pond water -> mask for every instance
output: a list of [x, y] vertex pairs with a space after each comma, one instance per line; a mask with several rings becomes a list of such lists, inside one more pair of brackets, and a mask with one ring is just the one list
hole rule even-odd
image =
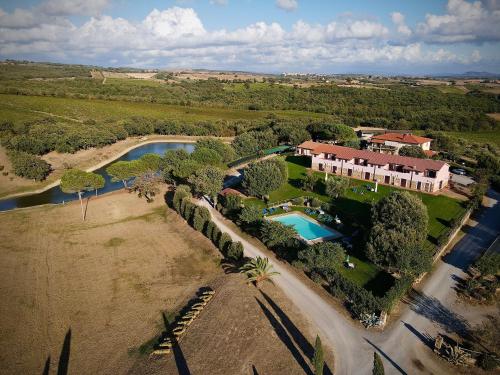
[[[137, 147], [114, 161], [94, 172], [102, 175], [105, 179], [105, 185], [102, 189], [98, 189], [98, 194], [114, 191], [123, 188], [123, 182], [112, 182], [110, 177], [105, 170], [108, 165], [120, 160], [130, 161], [140, 158], [143, 154], [154, 153], [162, 155], [167, 151], [180, 148], [185, 149], [188, 153], [192, 152], [194, 148], [194, 144], [188, 143], [170, 143], [158, 142], [144, 145]], [[45, 204], [57, 204], [78, 199], [77, 194], [71, 194], [63, 193], [58, 185], [41, 193], [22, 196], [4, 200], [0, 200], [0, 211], [11, 210], [17, 208], [28, 207]], [[95, 190], [91, 192], [86, 192], [84, 196], [95, 194]]]

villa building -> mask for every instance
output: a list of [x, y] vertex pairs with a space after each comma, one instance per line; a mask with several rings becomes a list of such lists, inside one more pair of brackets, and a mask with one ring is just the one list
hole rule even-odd
[[398, 154], [400, 148], [404, 146], [419, 146], [428, 156], [432, 156], [433, 153], [430, 149], [432, 139], [418, 136], [408, 133], [385, 133], [383, 134], [373, 135], [368, 142], [368, 149], [372, 151], [389, 154]]
[[310, 141], [306, 141], [297, 147], [296, 154], [312, 157], [312, 169], [353, 178], [375, 181], [383, 184], [392, 185], [404, 188], [434, 193], [448, 185], [449, 175], [449, 165], [441, 161], [428, 159], [421, 159], [381, 153]]

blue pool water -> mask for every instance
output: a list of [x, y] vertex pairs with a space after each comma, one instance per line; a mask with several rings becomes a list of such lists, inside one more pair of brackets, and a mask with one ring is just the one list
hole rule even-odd
[[279, 216], [274, 218], [270, 218], [270, 220], [277, 221], [283, 224], [293, 226], [294, 228], [301, 237], [307, 240], [314, 240], [325, 237], [336, 238], [340, 237], [342, 235], [334, 230], [323, 227], [313, 220], [298, 214], [292, 213], [287, 215]]

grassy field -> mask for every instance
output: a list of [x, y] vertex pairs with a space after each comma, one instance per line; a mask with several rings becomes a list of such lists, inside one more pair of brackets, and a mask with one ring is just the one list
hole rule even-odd
[[65, 337], [71, 332], [70, 373], [81, 374], [110, 373], [125, 374], [137, 359], [129, 352], [155, 336], [162, 325], [162, 312], [175, 312], [201, 287], [222, 276], [219, 253], [205, 237], [192, 229], [174, 212], [167, 209], [161, 196], [150, 204], [124, 191], [91, 199], [88, 203], [87, 220], [82, 222], [78, 203], [0, 213], [2, 258], [0, 262], [0, 297], [3, 302], [0, 307], [0, 343], [4, 349], [0, 355], [3, 372], [15, 374], [41, 374], [48, 358], [50, 369], [56, 369]]
[[482, 144], [493, 144], [500, 148], [500, 131], [479, 131], [475, 132], [447, 132], [445, 133], [455, 137], [465, 139], [474, 142]]
[[[138, 102], [65, 98], [34, 96], [10, 95], [0, 94], [0, 118], [13, 121], [17, 123], [36, 118], [43, 118], [51, 115], [62, 116], [80, 121], [88, 120], [105, 121], [117, 121], [136, 116], [141, 116], [149, 118], [178, 120], [187, 123], [193, 123], [208, 120], [251, 120], [262, 119], [269, 115], [271, 111], [256, 111], [221, 108], [203, 108]], [[289, 118], [298, 118], [302, 117], [315, 118], [324, 118], [329, 116], [320, 114], [298, 111], [273, 111], [276, 115]]]
[[[391, 186], [379, 185], [378, 192], [371, 192], [364, 188], [363, 190], [364, 194], [359, 193], [360, 187], [375, 186], [372, 182], [350, 179], [350, 188], [347, 192], [344, 197], [339, 198], [332, 202], [335, 208], [337, 208], [342, 216], [347, 217], [365, 226], [369, 224], [369, 212], [371, 204], [376, 202], [382, 198], [399, 189]], [[445, 196], [411, 192], [421, 198], [423, 202], [427, 207], [429, 216], [429, 236], [436, 238], [447, 227], [450, 220], [462, 213], [464, 209], [459, 201]], [[318, 192], [306, 192], [299, 188], [301, 178], [305, 177], [309, 164], [309, 160], [289, 155], [287, 158], [289, 174], [289, 182], [270, 194], [270, 201], [278, 201], [306, 195], [313, 196], [325, 202], [330, 202], [330, 198], [322, 194], [323, 186], [319, 187]], [[324, 178], [323, 173], [315, 172], [322, 182]], [[352, 188], [357, 188], [358, 192], [354, 192]]]
[[[345, 195], [333, 201], [323, 193], [324, 187], [321, 183], [317, 192], [306, 192], [300, 189], [300, 180], [305, 176], [310, 163], [308, 159], [289, 155], [286, 159], [288, 163], [289, 179], [281, 188], [271, 193], [270, 198], [271, 202], [287, 200], [302, 196], [313, 196], [324, 202], [332, 202], [334, 213], [338, 209], [339, 217], [346, 224], [344, 230], [350, 232], [353, 223], [360, 225], [364, 228], [368, 227], [370, 223], [370, 213], [371, 205], [392, 192], [400, 189], [388, 186], [379, 185], [377, 193], [366, 190], [367, 185], [374, 187], [373, 183], [365, 181], [351, 179], [349, 189]], [[450, 220], [460, 215], [465, 210], [460, 201], [444, 196], [439, 196], [414, 192], [410, 192], [420, 197], [427, 208], [429, 217], [428, 236], [426, 246], [434, 248], [436, 239], [444, 230], [448, 229]], [[381, 295], [393, 281], [392, 277], [381, 270], [373, 264], [363, 259], [352, 257], [352, 261], [356, 266], [354, 270], [340, 269], [342, 273], [353, 281], [377, 294]], [[265, 208], [264, 202], [255, 198], [248, 198], [245, 203]], [[315, 172], [322, 182], [324, 180], [324, 173]], [[355, 254], [361, 253], [356, 249]]]

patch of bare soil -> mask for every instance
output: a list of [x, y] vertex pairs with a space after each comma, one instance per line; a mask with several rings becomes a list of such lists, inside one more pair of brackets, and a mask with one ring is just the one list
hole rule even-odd
[[490, 113], [488, 114], [487, 115], [497, 121], [500, 121], [500, 113]]
[[126, 374], [136, 361], [139, 348], [156, 336], [162, 325], [162, 313], [169, 314], [184, 305], [199, 288], [208, 284], [223, 274], [219, 265], [219, 253], [205, 237], [192, 229], [174, 212], [167, 208], [161, 195], [151, 205], [131, 194], [121, 191], [88, 201], [87, 221], [81, 222], [79, 202], [57, 206], [47, 206], [0, 213], [0, 320], [1, 374], [57, 374], [113, 374]]
[[[315, 333], [303, 316], [299, 313], [278, 288], [270, 284], [263, 284], [260, 289], [247, 284], [243, 276], [239, 274], [230, 274], [212, 286], [216, 290], [216, 294], [196, 320], [190, 326], [177, 347], [172, 353], [162, 357], [140, 358], [128, 374], [214, 374], [313, 374], [314, 370], [311, 362], [314, 352]], [[333, 373], [333, 358], [329, 349], [324, 345], [325, 358], [327, 363], [325, 374]]]

